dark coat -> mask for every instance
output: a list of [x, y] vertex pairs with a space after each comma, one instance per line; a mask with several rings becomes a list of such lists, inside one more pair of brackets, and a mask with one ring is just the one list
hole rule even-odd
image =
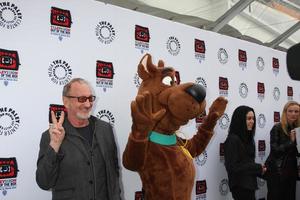
[[[296, 143], [291, 141], [288, 135], [285, 134], [282, 128], [280, 123], [274, 125], [270, 133], [270, 144], [271, 146], [270, 155], [267, 162], [268, 168], [270, 173], [276, 175], [274, 174], [283, 175], [288, 174], [289, 178], [297, 179], [297, 161], [296, 157], [298, 153], [296, 147]], [[287, 172], [285, 169], [288, 165], [290, 170], [293, 169], [293, 171]]]
[[[75, 128], [70, 123], [66, 118], [63, 124], [65, 131], [65, 137], [58, 153], [57, 154], [49, 144], [50, 140], [50, 136], [48, 130], [43, 133], [40, 144], [40, 149], [37, 163], [36, 178], [37, 183], [42, 189], [47, 190], [52, 189], [52, 199], [55, 200], [59, 199], [78, 200], [88, 200], [92, 199], [96, 200], [100, 200], [99, 197], [95, 197], [97, 193], [96, 188], [96, 183], [103, 182], [103, 177], [95, 176], [95, 171], [101, 167], [106, 170], [106, 178], [108, 197], [109, 200], [120, 200], [119, 170], [117, 150], [112, 129], [109, 123], [99, 120], [95, 117], [91, 117], [95, 125], [94, 134], [94, 141], [98, 142], [98, 147], [90, 151], [84, 146], [83, 139]], [[94, 159], [99, 156], [103, 158], [105, 166], [99, 164], [98, 159]]]
[[225, 158], [225, 166], [228, 174], [229, 184], [230, 190], [237, 186], [247, 189], [252, 190], [257, 190], [257, 181], [256, 177], [262, 174], [262, 168], [260, 164], [255, 163], [254, 158], [255, 160], [255, 155], [251, 154], [247, 149], [255, 148], [253, 143], [244, 143], [237, 135], [233, 134], [229, 134], [224, 144]]

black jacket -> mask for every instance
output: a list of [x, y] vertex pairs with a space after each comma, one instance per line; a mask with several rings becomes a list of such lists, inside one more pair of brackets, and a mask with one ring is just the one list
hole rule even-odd
[[255, 144], [251, 142], [249, 143], [244, 143], [238, 136], [233, 134], [229, 134], [226, 140], [224, 145], [225, 157], [225, 166], [228, 174], [229, 184], [230, 190], [237, 186], [247, 189], [252, 190], [257, 190], [257, 181], [256, 177], [262, 174], [262, 169], [261, 164], [255, 163], [255, 154], [249, 152], [248, 149], [255, 149]]
[[[296, 157], [298, 153], [297, 150], [296, 146], [296, 142], [292, 142], [289, 137], [289, 136], [285, 134], [280, 123], [274, 125], [270, 133], [270, 142], [271, 148], [269, 157], [266, 163], [267, 167], [268, 165], [268, 170], [272, 173], [283, 175], [287, 175], [291, 178], [296, 178], [297, 176], [297, 161]], [[289, 127], [287, 131], [290, 131]]]

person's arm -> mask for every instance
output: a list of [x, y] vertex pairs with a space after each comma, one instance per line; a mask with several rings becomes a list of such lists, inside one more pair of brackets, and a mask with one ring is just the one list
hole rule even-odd
[[47, 190], [51, 188], [55, 185], [58, 176], [59, 170], [59, 164], [60, 162], [63, 158], [63, 154], [59, 152], [57, 154], [55, 151], [49, 144], [50, 143], [50, 139], [49, 132], [47, 131], [43, 133], [40, 143], [40, 149], [37, 162], [36, 179], [36, 181], [40, 188]]
[[295, 142], [290, 141], [292, 140], [286, 140], [288, 141], [284, 143], [280, 142], [279, 141], [281, 132], [282, 132], [281, 126], [277, 124], [276, 126], [275, 124], [271, 130], [270, 135], [270, 139], [271, 151], [276, 155], [278, 155], [286, 152], [290, 149], [294, 148], [295, 146]]
[[262, 174], [263, 172], [263, 166], [254, 162], [241, 162], [241, 159], [239, 155], [241, 153], [242, 149], [240, 149], [241, 145], [239, 140], [236, 138], [232, 137], [228, 139], [227, 139], [224, 145], [225, 155], [225, 166], [227, 170], [229, 173], [238, 175], [239, 174], [250, 174], [255, 175], [257, 176]]

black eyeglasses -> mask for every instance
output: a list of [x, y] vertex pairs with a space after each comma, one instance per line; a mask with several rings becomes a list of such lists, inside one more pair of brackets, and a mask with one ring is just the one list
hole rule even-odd
[[72, 96], [66, 96], [64, 97], [73, 98], [77, 98], [78, 102], [83, 103], [85, 103], [88, 99], [90, 103], [91, 102], [94, 102], [96, 98], [97, 97], [92, 95], [88, 97], [84, 96], [78, 96], [80, 97]]

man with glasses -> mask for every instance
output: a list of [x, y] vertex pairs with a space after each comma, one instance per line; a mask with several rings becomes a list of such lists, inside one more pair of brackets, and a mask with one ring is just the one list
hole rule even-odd
[[75, 78], [63, 87], [63, 103], [68, 113], [63, 112], [58, 120], [53, 112], [51, 112], [52, 122], [49, 129], [43, 133], [40, 144], [40, 149], [37, 163], [36, 178], [37, 184], [44, 190], [52, 189], [52, 199], [95, 200], [120, 200], [119, 169], [117, 149], [111, 125], [91, 115], [93, 104], [96, 99], [88, 82], [80, 78]]

